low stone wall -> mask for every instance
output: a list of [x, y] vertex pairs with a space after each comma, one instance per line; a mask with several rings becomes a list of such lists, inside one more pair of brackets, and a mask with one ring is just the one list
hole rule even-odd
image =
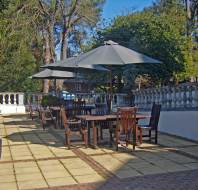
[[186, 138], [190, 140], [194, 140], [198, 141], [198, 111], [162, 111], [161, 113], [159, 125], [159, 131], [161, 131], [170, 134], [180, 136]]
[[[174, 135], [188, 139], [198, 141], [198, 111], [161, 111], [160, 116], [159, 127], [159, 131], [169, 134]], [[147, 120], [143, 121], [139, 121], [142, 122], [144, 124], [150, 122]], [[146, 114], [150, 114], [150, 112], [145, 112]]]

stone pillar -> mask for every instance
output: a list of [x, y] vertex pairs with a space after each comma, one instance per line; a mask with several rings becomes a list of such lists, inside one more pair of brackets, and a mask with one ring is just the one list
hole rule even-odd
[[17, 100], [15, 99], [17, 98], [16, 95], [18, 94], [13, 94], [13, 102], [15, 106], [17, 104]]
[[5, 94], [2, 94], [2, 104], [5, 105], [6, 104], [5, 101]]
[[19, 93], [18, 95], [19, 101], [19, 105], [24, 105], [24, 94], [23, 93]]

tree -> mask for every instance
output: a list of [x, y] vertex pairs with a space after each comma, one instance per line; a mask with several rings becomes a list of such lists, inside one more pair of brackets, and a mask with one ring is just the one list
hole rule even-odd
[[0, 14], [0, 66], [1, 64], [0, 71], [0, 87], [2, 91], [27, 91], [36, 90], [40, 87], [39, 82], [31, 80], [27, 78], [34, 72], [34, 70], [39, 67], [36, 65], [40, 63], [40, 56], [38, 52], [36, 57], [34, 56], [36, 52], [35, 50], [33, 53], [32, 44], [39, 41], [38, 37], [35, 32], [34, 27], [31, 25], [27, 14], [18, 14], [25, 11], [26, 11], [24, 7], [22, 10], [21, 1], [14, 1], [10, 0], [6, 6], [6, 7]]
[[100, 45], [101, 41], [112, 39], [122, 45], [160, 60], [164, 63], [159, 66], [148, 64], [136, 66], [128, 66], [127, 70], [125, 73], [125, 84], [128, 84], [126, 88], [131, 88], [132, 82], [136, 76], [148, 74], [151, 78], [152, 83], [156, 85], [170, 83], [171, 79], [175, 82], [183, 79], [191, 75], [194, 71], [191, 59], [188, 52], [188, 40], [185, 35], [186, 30], [185, 26], [186, 20], [185, 8], [180, 0], [162, 0], [164, 1], [159, 1], [152, 6], [140, 12], [135, 12], [125, 16], [120, 16], [115, 19], [109, 27], [105, 28], [105, 30], [97, 36], [96, 42]]
[[83, 34], [87, 28], [90, 28], [95, 26], [98, 21], [100, 17], [101, 8], [105, 0], [61, 0], [61, 24], [61, 52], [60, 56], [61, 60], [66, 59], [68, 53], [67, 52], [69, 38], [70, 40], [73, 35], [74, 39], [79, 39], [79, 41], [77, 40], [78, 43], [81, 39], [78, 38], [79, 33]]

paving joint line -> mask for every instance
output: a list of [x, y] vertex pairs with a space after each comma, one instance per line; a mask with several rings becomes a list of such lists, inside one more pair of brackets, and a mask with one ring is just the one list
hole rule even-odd
[[[57, 159], [60, 163], [70, 175], [74, 180], [77, 184], [78, 182], [76, 179], [69, 170], [68, 170], [60, 159]], [[48, 150], [56, 157], [54, 158], [57, 158], [56, 154], [47, 146]], [[40, 137], [38, 137], [40, 136], [36, 134], [37, 137], [43, 142], [42, 138]], [[48, 133], [54, 136], [54, 134], [50, 133], [49, 129], [47, 132]], [[71, 156], [75, 158], [77, 157]]]
[[[19, 187], [17, 181], [15, 168], [13, 163], [13, 167], [12, 165], [13, 169], [13, 170], [15, 181], [15, 183], [17, 187], [17, 190], [19, 190]], [[13, 158], [11, 151], [10, 146], [8, 147], [9, 149], [10, 154], [11, 158], [11, 161], [14, 161]], [[4, 124], [3, 123], [4, 127], [4, 128], [6, 136], [8, 135], [7, 132], [7, 131]], [[4, 118], [3, 121], [4, 123]]]
[[[24, 141], [32, 156], [34, 161], [35, 161], [38, 168], [42, 176], [48, 187], [50, 187], [50, 186], [47, 181], [47, 180], [43, 174], [43, 173], [34, 155], [31, 150], [31, 148], [30, 148], [28, 143], [26, 143], [26, 141], [24, 137], [22, 136], [24, 135], [21, 135], [23, 140], [24, 140]], [[18, 131], [20, 132], [19, 128], [21, 127], [18, 127]], [[17, 182], [17, 184], [18, 184], [18, 183]]]
[[171, 152], [177, 153], [177, 154], [185, 156], [189, 158], [194, 159], [198, 161], [198, 156], [193, 155], [188, 153], [181, 150], [176, 150], [171, 147], [168, 147], [164, 145], [160, 144], [161, 147], [162, 145], [163, 149], [164, 147], [166, 151], [167, 150]]
[[[100, 175], [102, 175], [102, 177], [107, 178], [112, 177], [117, 179], [115, 180], [119, 180], [119, 178], [112, 173], [107, 170], [101, 165], [98, 163], [88, 155], [84, 153], [84, 152], [77, 148], [73, 149], [72, 148], [72, 152], [77, 155], [80, 159], [84, 161], [95, 171]], [[57, 133], [56, 134], [54, 130], [50, 128], [50, 133], [51, 131], [54, 136], [55, 134], [55, 137], [59, 138], [63, 140], [64, 140], [62, 136]]]

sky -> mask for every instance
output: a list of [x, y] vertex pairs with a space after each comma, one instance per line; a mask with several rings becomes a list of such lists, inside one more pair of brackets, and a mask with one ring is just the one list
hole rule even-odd
[[141, 10], [145, 7], [147, 7], [151, 5], [154, 0], [106, 0], [106, 4], [105, 2], [103, 11], [102, 15], [102, 18], [107, 19], [112, 19], [116, 16], [125, 14], [132, 11], [133, 10]]

